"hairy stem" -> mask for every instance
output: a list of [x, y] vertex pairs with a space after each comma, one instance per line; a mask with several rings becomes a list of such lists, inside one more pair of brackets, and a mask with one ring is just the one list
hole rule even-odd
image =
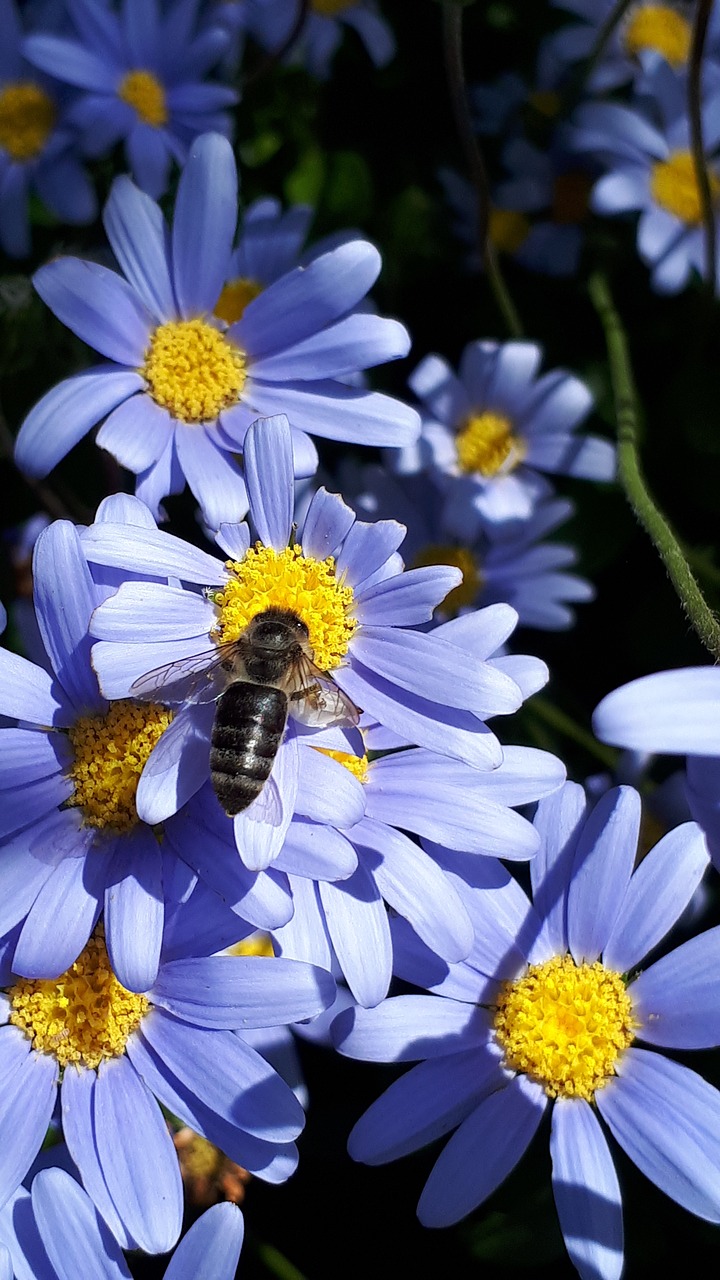
[[588, 283], [591, 299], [604, 329], [614, 395], [618, 443], [618, 466], [620, 479], [627, 498], [636, 516], [655, 546], [665, 566], [687, 616], [701, 641], [716, 660], [720, 658], [720, 624], [708, 605], [692, 572], [678, 540], [650, 493], [640, 463], [638, 441], [638, 401], [625, 331], [614, 305], [608, 281], [602, 273], [594, 272]]

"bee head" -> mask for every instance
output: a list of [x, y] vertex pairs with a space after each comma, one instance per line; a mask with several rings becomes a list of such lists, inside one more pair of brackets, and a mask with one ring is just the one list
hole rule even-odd
[[272, 652], [280, 652], [287, 649], [294, 644], [301, 644], [308, 639], [308, 628], [298, 615], [289, 610], [271, 609], [256, 615], [249, 628], [254, 646]]

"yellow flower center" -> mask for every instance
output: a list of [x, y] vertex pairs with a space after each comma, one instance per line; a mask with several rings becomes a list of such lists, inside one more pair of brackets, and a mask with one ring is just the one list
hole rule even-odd
[[106, 949], [103, 927], [100, 923], [79, 958], [58, 979], [44, 980], [21, 979], [7, 992], [12, 1010], [8, 1021], [22, 1030], [31, 1041], [34, 1050], [54, 1057], [63, 1068], [75, 1063], [91, 1069], [97, 1068], [102, 1060], [122, 1056], [129, 1036], [137, 1027], [150, 1006], [146, 996], [129, 992], [119, 982], [112, 971]]
[[633, 1006], [620, 974], [608, 969], [600, 962], [577, 965], [570, 955], [562, 955], [541, 964], [531, 965], [523, 978], [505, 984], [497, 1004], [495, 1018], [496, 1038], [505, 1055], [504, 1065], [511, 1070], [525, 1073], [542, 1084], [548, 1097], [577, 1097], [591, 1101], [594, 1093], [613, 1075], [618, 1058], [633, 1041], [637, 1025], [633, 1016]]
[[492, 412], [484, 412], [470, 415], [457, 435], [456, 444], [459, 466], [464, 473], [479, 473], [488, 479], [502, 470], [510, 471], [524, 456], [524, 445], [513, 435], [511, 422], [503, 415]]
[[82, 808], [85, 824], [101, 829], [108, 827], [117, 832], [127, 832], [139, 821], [135, 801], [139, 777], [150, 753], [173, 718], [171, 711], [156, 704], [139, 704], [129, 700], [113, 702], [105, 715], [80, 717], [67, 732], [76, 757], [68, 773], [76, 789], [68, 804]]
[[132, 108], [142, 122], [156, 128], [164, 126], [169, 120], [164, 88], [155, 75], [148, 71], [138, 69], [130, 72], [124, 77], [118, 89], [118, 96]]
[[231, 576], [223, 590], [213, 594], [212, 598], [220, 613], [214, 635], [218, 643], [232, 642], [238, 639], [254, 616], [271, 608], [289, 609], [299, 616], [308, 629], [309, 643], [316, 665], [326, 672], [337, 667], [345, 656], [357, 622], [349, 615], [354, 599], [352, 589], [342, 584], [335, 575], [335, 562], [333, 556], [321, 561], [305, 556], [299, 544], [279, 551], [258, 544], [250, 549], [242, 562], [226, 562]]
[[369, 769], [369, 763], [367, 753], [360, 756], [338, 750], [323, 748], [314, 748], [319, 752], [333, 759], [345, 767], [355, 777], [362, 783], [366, 782]]
[[245, 277], [238, 277], [224, 285], [214, 310], [214, 315], [229, 325], [236, 323], [243, 315], [247, 306], [263, 292], [263, 285], [253, 279]]
[[674, 67], [681, 67], [688, 61], [691, 42], [691, 27], [686, 18], [667, 5], [649, 5], [641, 5], [631, 16], [624, 33], [626, 49], [630, 55], [635, 55], [646, 49], [659, 53]]
[[568, 172], [557, 176], [553, 184], [552, 217], [554, 222], [563, 225], [574, 225], [582, 222], [587, 218], [589, 210], [589, 198], [592, 182], [586, 174], [579, 172]]
[[269, 935], [261, 931], [256, 931], [246, 938], [227, 949], [227, 954], [233, 956], [256, 956], [274, 958], [275, 954], [272, 940]]
[[499, 252], [514, 253], [521, 247], [530, 232], [530, 223], [527, 217], [520, 212], [498, 208], [492, 208], [490, 212], [488, 231], [489, 238], [494, 246]]
[[245, 356], [220, 331], [204, 320], [195, 319], [183, 321], [171, 321], [156, 327], [140, 371], [147, 381], [152, 398], [179, 420], [190, 423], [214, 421], [222, 410], [237, 402], [246, 379]]
[[476, 559], [468, 547], [447, 545], [430, 545], [423, 549], [414, 560], [413, 567], [420, 567], [440, 565], [449, 565], [460, 569], [463, 576], [461, 583], [451, 589], [438, 607], [444, 613], [455, 617], [461, 608], [474, 604], [483, 583], [482, 577]]
[[352, 6], [357, 0], [310, 0], [310, 6], [313, 11], [324, 16], [333, 16]]
[[8, 153], [12, 160], [22, 162], [34, 158], [42, 149], [54, 125], [56, 112], [53, 101], [41, 87], [31, 82], [8, 83], [0, 92], [0, 147]]
[[[653, 167], [651, 175], [651, 194], [657, 203], [682, 221], [692, 225], [698, 225], [702, 219], [702, 206], [693, 157], [689, 151], [679, 151], [671, 154], [668, 160], [657, 162]], [[715, 201], [720, 194], [720, 178], [710, 171], [709, 176], [711, 195]]]
[[538, 113], [550, 118], [554, 117], [559, 113], [562, 103], [560, 94], [554, 91], [548, 90], [536, 90], [529, 94], [528, 101], [531, 107], [535, 109]]

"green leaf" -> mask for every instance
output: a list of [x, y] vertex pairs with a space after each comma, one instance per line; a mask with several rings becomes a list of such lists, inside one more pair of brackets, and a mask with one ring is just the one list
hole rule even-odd
[[287, 200], [291, 203], [304, 203], [317, 206], [326, 180], [326, 163], [324, 154], [320, 146], [310, 146], [302, 154], [296, 166], [290, 173], [284, 183], [284, 192]]

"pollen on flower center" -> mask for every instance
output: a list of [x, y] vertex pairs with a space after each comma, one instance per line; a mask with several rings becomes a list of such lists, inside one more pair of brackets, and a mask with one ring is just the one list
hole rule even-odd
[[659, 53], [674, 67], [680, 67], [688, 61], [691, 42], [691, 27], [687, 19], [668, 5], [656, 5], [650, 4], [639, 7], [631, 16], [625, 29], [624, 36], [625, 45], [629, 54], [635, 55], [646, 49]]
[[237, 277], [224, 285], [214, 309], [214, 315], [229, 325], [236, 323], [243, 315], [247, 306], [263, 292], [263, 286], [258, 282], [248, 277]]
[[316, 750], [338, 762], [362, 783], [366, 782], [369, 769], [369, 763], [367, 753], [360, 756], [355, 754], [327, 748], [317, 747]]
[[607, 968], [600, 962], [576, 965], [571, 955], [562, 955], [541, 964], [531, 965], [523, 978], [505, 984], [496, 1005], [495, 1028], [497, 1042], [504, 1051], [506, 1068], [527, 1074], [542, 1084], [548, 1096], [580, 1097], [588, 1101], [613, 1073], [619, 1057], [633, 1041], [637, 1025], [633, 1016], [633, 1006], [620, 974]]
[[[702, 219], [702, 203], [692, 154], [688, 151], [679, 151], [671, 154], [668, 160], [655, 163], [651, 175], [651, 194], [658, 204], [683, 221], [692, 225], [698, 225]], [[720, 177], [709, 171], [709, 178], [711, 195], [714, 201], [720, 196]]]
[[254, 616], [270, 608], [280, 608], [294, 611], [307, 626], [309, 643], [316, 665], [326, 672], [337, 667], [345, 656], [357, 622], [350, 614], [354, 599], [352, 588], [342, 585], [335, 575], [335, 562], [333, 556], [321, 561], [303, 555], [302, 547], [297, 544], [279, 551], [259, 544], [249, 550], [242, 562], [226, 562], [230, 576], [223, 590], [213, 593], [212, 598], [220, 613], [213, 636], [219, 644], [237, 640]]
[[244, 353], [232, 344], [220, 331], [203, 319], [168, 322], [157, 327], [153, 334], [140, 371], [147, 381], [152, 398], [180, 421], [197, 423], [215, 420], [222, 410], [237, 402], [246, 378], [246, 363]]
[[74, 792], [68, 803], [82, 809], [85, 824], [98, 828], [111, 828], [114, 832], [127, 833], [138, 821], [135, 798], [140, 775], [150, 753], [173, 718], [172, 711], [156, 704], [139, 704], [129, 700], [112, 702], [106, 715], [80, 717], [67, 732], [74, 751], [74, 761], [68, 774], [74, 785]]
[[97, 1068], [102, 1060], [122, 1056], [130, 1034], [137, 1028], [150, 1006], [146, 996], [129, 992], [120, 983], [112, 971], [105, 944], [103, 927], [100, 923], [79, 957], [67, 971], [55, 980], [20, 979], [7, 992], [11, 1007], [9, 1022], [21, 1029], [31, 1041], [35, 1051], [54, 1056], [63, 1068], [74, 1063], [91, 1069]]
[[37, 84], [22, 81], [8, 84], [0, 91], [0, 147], [8, 153], [12, 160], [22, 162], [34, 158], [42, 149], [55, 123], [55, 107], [49, 95]]
[[275, 954], [273, 943], [271, 938], [267, 933], [257, 930], [244, 939], [229, 947], [224, 954], [235, 956], [256, 956], [270, 958], [274, 958]]
[[463, 575], [462, 580], [458, 585], [450, 590], [438, 607], [443, 613], [455, 616], [461, 608], [472, 605], [475, 601], [482, 586], [483, 579], [475, 557], [468, 547], [447, 544], [441, 545], [436, 544], [427, 546], [414, 558], [413, 567], [421, 567], [441, 565], [448, 565], [458, 568]]
[[167, 124], [168, 116], [164, 87], [155, 75], [147, 70], [137, 69], [126, 74], [122, 80], [118, 89], [118, 96], [132, 108], [142, 122], [152, 127], [159, 128]]
[[522, 443], [513, 435], [511, 422], [503, 415], [492, 412], [483, 412], [469, 416], [456, 437], [456, 448], [460, 469], [466, 473], [479, 473], [488, 479], [499, 472], [511, 470], [522, 458], [524, 451]]

